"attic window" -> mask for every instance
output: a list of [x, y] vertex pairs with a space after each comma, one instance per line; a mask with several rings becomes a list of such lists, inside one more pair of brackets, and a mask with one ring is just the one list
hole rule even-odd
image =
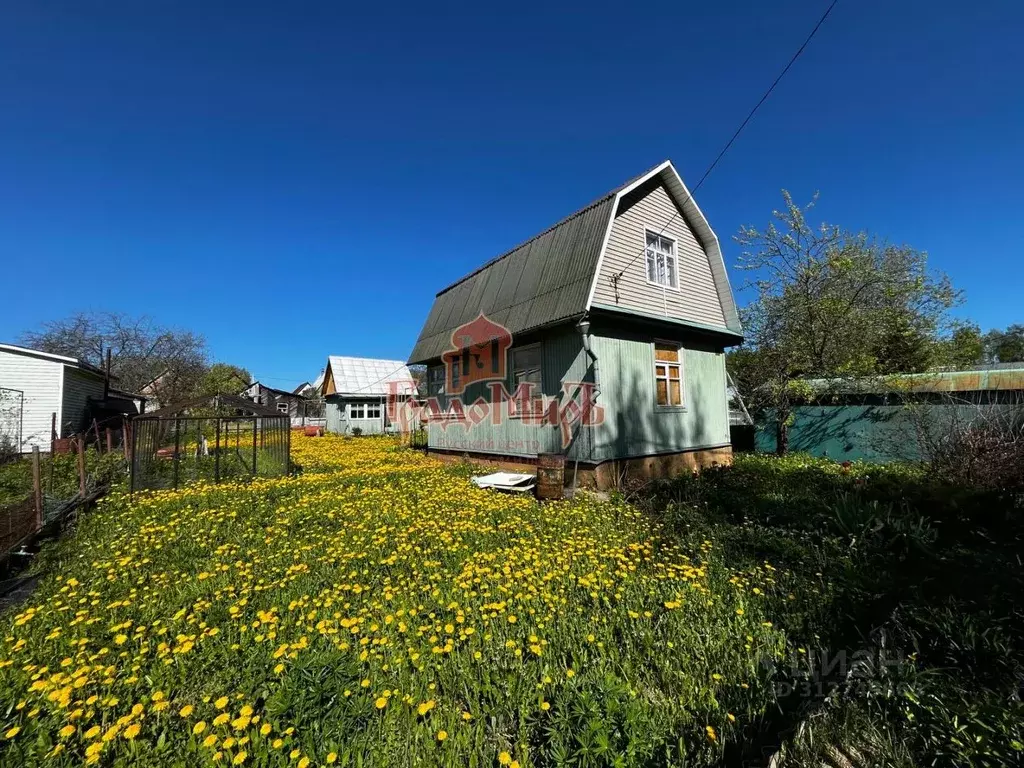
[[646, 231], [646, 254], [647, 278], [649, 283], [675, 289], [678, 287], [675, 240], [666, 236]]
[[287, 401], [283, 401], [277, 403], [276, 407], [277, 411], [286, 414], [289, 412], [289, 404]]

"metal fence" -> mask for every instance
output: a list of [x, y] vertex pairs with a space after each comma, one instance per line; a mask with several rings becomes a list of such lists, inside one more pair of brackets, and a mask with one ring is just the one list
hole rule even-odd
[[133, 420], [131, 433], [131, 490], [176, 488], [185, 483], [202, 480], [214, 482], [251, 477], [271, 477], [287, 475], [289, 468], [290, 428], [289, 418], [284, 414], [277, 416], [188, 416], [169, 418], [149, 418], [142, 416]]
[[63, 526], [65, 519], [82, 505], [98, 498], [114, 482], [123, 477], [126, 465], [123, 449], [105, 450], [102, 442], [88, 443], [87, 435], [81, 434], [66, 440], [68, 452], [43, 454], [35, 447], [29, 456], [21, 456], [3, 465], [3, 476], [0, 485], [0, 563], [6, 562], [12, 551], [25, 547], [44, 529], [52, 525], [56, 528]]

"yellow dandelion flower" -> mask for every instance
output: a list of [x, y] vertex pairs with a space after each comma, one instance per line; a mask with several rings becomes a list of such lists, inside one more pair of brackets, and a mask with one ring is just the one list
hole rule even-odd
[[184, 718], [186, 718], [190, 716], [194, 710], [193, 705], [186, 705], [179, 710], [179, 715]]
[[137, 723], [133, 723], [127, 727], [123, 734], [123, 737], [128, 740], [132, 740], [137, 737], [141, 730], [141, 726]]
[[13, 739], [20, 732], [21, 728], [18, 726], [14, 726], [5, 732], [5, 739]]
[[505, 751], [501, 751], [498, 756], [498, 760], [500, 764], [506, 766], [512, 764], [512, 758], [509, 752]]
[[245, 762], [248, 754], [244, 751], [239, 751], [231, 762], [235, 765], [240, 765]]
[[197, 735], [201, 734], [205, 730], [207, 726], [205, 721], [199, 720], [194, 726], [192, 730], [193, 734]]
[[388, 702], [388, 698], [383, 696], [376, 698], [375, 705], [376, 709], [383, 709], [387, 706]]
[[444, 730], [439, 730], [436, 737], [439, 742], [445, 741], [448, 737], [448, 733]]

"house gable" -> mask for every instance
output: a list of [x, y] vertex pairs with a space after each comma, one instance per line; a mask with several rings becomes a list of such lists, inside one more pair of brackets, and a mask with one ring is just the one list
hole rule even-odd
[[[667, 163], [620, 192], [587, 307], [622, 311], [739, 334], [740, 324], [717, 238], [671, 164]], [[648, 233], [665, 236], [673, 241], [676, 260], [676, 287], [657, 285], [648, 280], [646, 252]]]
[[[667, 160], [515, 248], [499, 256], [437, 294], [408, 362], [430, 363], [449, 350], [452, 330], [482, 314], [515, 336], [581, 317], [592, 307], [639, 313], [738, 335], [741, 328], [717, 238], [671, 163]], [[646, 286], [643, 226], [659, 232], [667, 225], [666, 234], [676, 232], [683, 282], [675, 301], [668, 303], [654, 285], [659, 300], [652, 304], [649, 292], [631, 284], [635, 275]], [[627, 273], [616, 283], [629, 285], [628, 297], [616, 296], [610, 278], [625, 267]]]

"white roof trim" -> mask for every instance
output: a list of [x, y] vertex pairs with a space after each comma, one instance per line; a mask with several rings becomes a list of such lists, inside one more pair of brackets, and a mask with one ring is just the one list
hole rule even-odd
[[619, 191], [616, 196], [597, 263], [586, 306], [588, 312], [593, 302], [598, 280], [600, 276], [611, 230], [615, 220], [620, 199], [656, 176], [665, 174], [662, 179], [666, 188], [688, 223], [694, 230], [708, 256], [713, 277], [728, 329], [738, 333], [742, 330], [735, 301], [717, 236], [671, 162], [667, 160]]
[[7, 351], [18, 354], [25, 354], [63, 363], [79, 364], [79, 360], [69, 357], [18, 346], [4, 343], [0, 343], [0, 350]]
[[71, 366], [84, 372], [105, 376], [104, 372], [100, 369], [88, 363], [75, 358], [41, 351], [10, 344], [0, 343], [0, 351], [6, 351], [15, 354], [20, 354], [28, 356], [35, 357]]

